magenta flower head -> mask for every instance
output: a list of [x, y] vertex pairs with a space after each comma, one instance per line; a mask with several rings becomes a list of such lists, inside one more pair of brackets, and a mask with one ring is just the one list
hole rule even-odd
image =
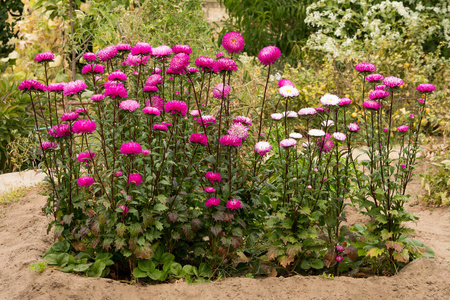
[[153, 130], [164, 131], [168, 131], [168, 129], [167, 125], [161, 124], [156, 124], [153, 126]]
[[[146, 65], [150, 58], [150, 56], [132, 55], [130, 52], [125, 60], [122, 64], [123, 65], [135, 66], [138, 65]], [[138, 75], [138, 71], [134, 71], [133, 74]]]
[[216, 60], [213, 65], [213, 72], [218, 73], [223, 71], [224, 72], [238, 71], [237, 70], [238, 68], [236, 63], [234, 60], [227, 58], [220, 58]]
[[118, 177], [122, 175], [124, 173], [122, 171], [118, 171], [114, 173], [114, 176]]
[[286, 79], [281, 79], [278, 83], [278, 87], [280, 87], [280, 88], [284, 86], [290, 86], [294, 87], [294, 85], [290, 80]]
[[93, 65], [87, 64], [89, 65], [85, 65], [82, 70], [82, 74], [93, 74], [91, 73], [98, 74], [103, 74], [104, 72], [104, 66], [100, 65]]
[[56, 125], [49, 129], [48, 132], [49, 135], [55, 137], [62, 137], [70, 135], [70, 128], [68, 124], [59, 124], [61, 125]]
[[225, 56], [224, 55], [222, 51], [220, 53], [219, 51], [216, 55], [216, 58], [220, 58]]
[[195, 61], [195, 65], [201, 69], [202, 71], [207, 72], [212, 70], [214, 65], [215, 61], [213, 58], [204, 56], [199, 56]]
[[115, 48], [120, 52], [127, 52], [132, 50], [132, 46], [128, 44], [119, 44], [115, 45]]
[[194, 133], [190, 136], [189, 140], [191, 143], [195, 143], [202, 144], [205, 146], [207, 145], [208, 140], [206, 135], [204, 134]]
[[236, 32], [229, 32], [224, 35], [222, 41], [222, 45], [227, 52], [232, 53], [238, 53], [242, 51], [245, 45], [244, 39], [242, 35], [240, 33]]
[[131, 50], [131, 55], [140, 55], [151, 54], [152, 49], [150, 44], [146, 43], [138, 42], [140, 43], [136, 43], [134, 47]]
[[157, 86], [147, 85], [141, 90], [144, 92], [155, 92], [159, 91], [158, 87]]
[[161, 111], [154, 107], [145, 107], [142, 111], [147, 114], [156, 116], [160, 115]]
[[153, 74], [148, 77], [146, 81], [146, 85], [155, 86], [159, 84], [163, 83], [162, 78], [163, 77], [159, 74]]
[[406, 132], [409, 128], [410, 127], [406, 125], [402, 125], [398, 127], [397, 126], [397, 131], [402, 132]]
[[428, 93], [436, 90], [436, 87], [432, 84], [421, 84], [416, 87], [416, 90], [421, 92], [424, 93]]
[[377, 85], [379, 86], [375, 86], [375, 90], [389, 91], [388, 90], [388, 88], [384, 85]]
[[55, 56], [53, 53], [49, 52], [43, 52], [45, 53], [40, 53], [36, 55], [34, 60], [41, 63], [49, 62], [54, 60]]
[[389, 127], [388, 129], [387, 127], [382, 130], [387, 133], [389, 131]]
[[325, 133], [327, 134], [322, 138], [318, 138], [317, 140], [317, 144], [319, 148], [321, 151], [326, 153], [331, 151], [334, 145], [334, 144], [329, 133]]
[[158, 58], [162, 58], [167, 56], [173, 53], [172, 49], [168, 46], [167, 45], [163, 45], [152, 49], [152, 55], [157, 57]]
[[278, 47], [274, 46], [268, 46], [264, 48], [259, 52], [258, 58], [262, 65], [269, 65], [273, 63], [280, 57], [281, 53], [281, 52]]
[[73, 132], [81, 134], [84, 134], [91, 133], [96, 130], [96, 125], [94, 121], [88, 120], [78, 120], [73, 123], [72, 128]]
[[[188, 70], [187, 71], [191, 73], [194, 73], [199, 72], [199, 69], [198, 69], [194, 67], [190, 67], [186, 69]], [[188, 82], [191, 82], [189, 80], [191, 79], [189, 79]]]
[[343, 133], [339, 132], [335, 132], [334, 131], [333, 136], [336, 140], [343, 141], [345, 141], [346, 137], [347, 136]]
[[245, 140], [248, 136], [249, 135], [248, 131], [249, 129], [241, 123], [235, 123], [231, 125], [227, 132], [228, 132], [228, 134], [236, 136], [242, 140]]
[[112, 98], [114, 98], [118, 96], [123, 98], [127, 98], [128, 97], [128, 93], [127, 90], [121, 82], [106, 82], [105, 85], [105, 90], [104, 94], [105, 96], [109, 96]]
[[291, 138], [287, 138], [289, 139], [285, 139], [280, 142], [280, 146], [286, 148], [294, 146], [297, 143], [295, 139]]
[[335, 260], [339, 263], [341, 263], [343, 260], [344, 259], [343, 256], [339, 255], [337, 256], [336, 256]]
[[221, 181], [221, 177], [220, 173], [215, 173], [211, 171], [205, 174], [206, 179], [210, 180], [212, 184], [213, 183], [216, 181], [220, 182]]
[[207, 199], [207, 200], [205, 204], [207, 207], [218, 206], [220, 203], [220, 199], [218, 198], [211, 198]]
[[127, 206], [123, 205], [119, 205], [116, 207], [122, 209], [122, 213], [126, 213], [130, 210], [129, 209]]
[[25, 80], [21, 82], [18, 87], [19, 90], [25, 90], [25, 89], [29, 90], [44, 91], [46, 90], [46, 86], [43, 84], [35, 80]]
[[370, 63], [363, 62], [361, 63], [360, 63], [355, 66], [355, 70], [357, 70], [359, 72], [375, 72], [376, 70], [376, 66]]
[[182, 101], [173, 100], [166, 103], [164, 108], [166, 113], [170, 113], [174, 115], [185, 116], [187, 113], [187, 105], [186, 103]]
[[243, 116], [237, 116], [237, 117], [233, 119], [234, 124], [235, 123], [239, 123], [243, 124], [247, 126], [251, 126], [252, 124], [251, 119], [247, 117]]
[[142, 148], [140, 144], [135, 142], [128, 142], [130, 143], [125, 143], [121, 145], [120, 152], [122, 154], [130, 154], [137, 155], [141, 153], [142, 152]]
[[62, 92], [66, 83], [50, 83], [46, 88], [47, 91], [60, 92]]
[[261, 142], [256, 143], [254, 150], [260, 155], [262, 156], [270, 152], [271, 152], [272, 147], [269, 143], [264, 141], [259, 141]]
[[346, 106], [351, 104], [352, 102], [353, 101], [349, 98], [341, 98], [339, 101], [338, 105], [341, 106]]
[[75, 80], [77, 81], [72, 81], [64, 85], [63, 94], [66, 95], [72, 95], [82, 93], [87, 87], [86, 83], [82, 80]]
[[70, 112], [66, 113], [63, 113], [60, 118], [61, 118], [62, 121], [70, 121], [75, 120], [79, 118], [79, 114], [75, 112]]
[[414, 119], [415, 118], [414, 114], [410, 114], [409, 117], [410, 119]]
[[356, 132], [360, 130], [360, 126], [356, 123], [350, 123], [348, 127], [347, 125], [349, 131], [354, 132]]
[[91, 100], [97, 102], [102, 101], [105, 97], [105, 95], [99, 94], [95, 94], [91, 96]]
[[142, 152], [142, 154], [146, 156], [150, 154], [150, 150], [146, 149], [143, 149]]
[[130, 111], [128, 112], [132, 112], [139, 108], [140, 108], [140, 103], [135, 100], [123, 100], [119, 105], [120, 109]]
[[85, 53], [83, 56], [83, 58], [87, 61], [96, 61], [97, 57], [94, 53]]
[[116, 47], [114, 46], [109, 46], [97, 52], [97, 54], [96, 54], [99, 59], [103, 61], [108, 61], [114, 58], [118, 53], [118, 51]]
[[192, 52], [191, 48], [187, 45], [175, 45], [172, 49], [173, 52], [176, 53], [181, 53], [188, 54], [188, 55], [192, 53]]
[[204, 188], [205, 192], [209, 193], [213, 193], [216, 192], [215, 188], [213, 187], [206, 187]]
[[242, 208], [241, 207], [241, 202], [239, 200], [235, 199], [231, 199], [227, 202], [226, 207], [231, 210]]
[[340, 245], [336, 245], [336, 251], [341, 252], [345, 251], [344, 250], [344, 248]]
[[93, 159], [95, 155], [95, 153], [93, 152], [86, 151], [78, 154], [77, 159], [80, 162], [86, 162]]
[[84, 107], [80, 108], [77, 108], [76, 111], [78, 113], [84, 114], [88, 112], [89, 108], [90, 107]]
[[41, 149], [44, 151], [48, 149], [53, 150], [57, 148], [58, 147], [57, 143], [48, 141], [46, 141], [41, 143]]
[[217, 99], [227, 98], [230, 92], [231, 88], [226, 83], [225, 88], [224, 90], [223, 87], [223, 83], [219, 83], [221, 84], [216, 85], [213, 90], [213, 97]]
[[87, 176], [82, 176], [84, 177], [80, 177], [77, 181], [77, 184], [81, 187], [87, 187], [93, 184], [94, 182], [94, 178]]
[[382, 99], [390, 96], [390, 93], [388, 91], [380, 90], [374, 90], [369, 93], [369, 98], [373, 100], [374, 99]]
[[207, 127], [216, 123], [216, 118], [212, 116], [208, 115], [205, 115], [200, 118], [198, 118], [196, 124], [199, 125], [205, 125], [205, 127]]
[[402, 79], [393, 76], [389, 76], [385, 78], [384, 77], [383, 84], [384, 85], [390, 88], [398, 87], [402, 86], [404, 82], [403, 81]]
[[183, 71], [188, 67], [189, 63], [189, 55], [185, 53], [177, 53], [172, 59], [170, 63], [170, 67], [173, 71], [175, 73], [179, 73]]
[[423, 104], [424, 104], [424, 99], [420, 98], [418, 99], [418, 103]]
[[112, 73], [108, 75], [108, 80], [111, 81], [126, 81], [127, 79], [127, 75], [119, 70], [115, 71], [117, 72], [112, 72]]
[[286, 85], [279, 88], [279, 92], [281, 96], [286, 97], [296, 97], [299, 95], [299, 91], [294, 87], [289, 85]]
[[370, 100], [363, 102], [362, 106], [369, 109], [373, 110], [377, 110], [382, 106], [381, 103], [378, 102], [373, 100]]
[[128, 182], [136, 185], [140, 185], [142, 183], [143, 179], [142, 175], [138, 173], [133, 173], [128, 176]]
[[242, 141], [238, 136], [230, 134], [226, 135], [225, 135], [220, 138], [220, 143], [225, 146], [231, 146], [238, 147], [241, 145]]
[[304, 115], [302, 116], [309, 115], [313, 115], [317, 113], [316, 109], [312, 108], [303, 108], [299, 110], [298, 115]]
[[376, 82], [381, 81], [385, 78], [382, 75], [378, 74], [371, 74], [365, 77], [366, 81], [372, 82]]

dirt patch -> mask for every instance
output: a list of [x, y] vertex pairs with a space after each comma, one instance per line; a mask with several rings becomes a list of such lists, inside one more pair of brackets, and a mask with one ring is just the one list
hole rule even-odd
[[317, 276], [306, 277], [302, 276], [257, 279], [243, 278], [230, 278], [216, 282], [191, 285], [184, 282], [154, 285], [131, 285], [107, 279], [88, 278], [48, 269], [42, 274], [27, 268], [32, 264], [42, 261], [40, 254], [44, 253], [53, 242], [52, 236], [45, 233], [50, 219], [43, 214], [41, 209], [47, 198], [38, 194], [36, 189], [32, 189], [25, 198], [16, 203], [0, 206], [0, 299], [115, 299], [283, 299], [448, 299], [450, 292], [450, 208], [438, 208], [431, 211], [419, 205], [409, 208], [421, 219], [416, 223], [406, 224], [410, 227], [416, 229], [417, 237], [433, 248], [436, 253], [436, 259], [419, 259], [410, 264], [394, 277], [371, 277], [366, 279], [345, 277], [339, 277], [332, 280]]

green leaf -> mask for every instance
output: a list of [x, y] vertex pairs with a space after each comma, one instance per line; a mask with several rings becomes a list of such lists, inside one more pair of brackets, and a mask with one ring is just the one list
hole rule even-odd
[[311, 264], [311, 267], [315, 269], [320, 269], [324, 267], [323, 261], [319, 259], [315, 259]]
[[164, 211], [168, 209], [169, 208], [165, 205], [160, 203], [158, 203], [154, 205], [153, 209], [156, 211]]
[[206, 277], [211, 278], [212, 276], [212, 272], [209, 264], [205, 263], [201, 263], [198, 270], [198, 275], [201, 277]]
[[311, 265], [307, 260], [303, 260], [300, 267], [305, 270], [307, 270], [311, 268]]
[[138, 261], [138, 266], [140, 270], [147, 272], [153, 272], [155, 269], [155, 265], [152, 261], [148, 260], [142, 260]]
[[101, 277], [102, 273], [106, 266], [105, 262], [101, 260], [97, 260], [89, 269], [88, 274], [89, 277]]
[[73, 270], [75, 272], [86, 272], [93, 263], [88, 263], [86, 264], [80, 264], [74, 267]]
[[44, 262], [48, 265], [58, 265], [62, 267], [66, 266], [67, 265], [69, 261], [70, 255], [66, 253], [62, 253], [56, 254], [58, 253], [53, 253], [51, 254], [45, 255], [43, 258]]
[[172, 274], [176, 276], [180, 276], [182, 272], [183, 268], [182, 268], [181, 264], [177, 263], [173, 263], [170, 267], [170, 271]]
[[196, 268], [191, 265], [184, 265], [182, 269], [182, 271], [186, 274], [190, 275], [194, 275], [194, 268]]
[[159, 279], [164, 278], [164, 272], [160, 270], [156, 269], [155, 270], [151, 272], [147, 272], [147, 275], [153, 280], [161, 280]]
[[382, 249], [374, 247], [372, 248], [368, 251], [367, 252], [366, 256], [372, 257], [376, 257], [380, 256], [385, 253], [385, 249]]
[[141, 269], [137, 267], [135, 268], [134, 268], [133, 272], [133, 276], [136, 278], [144, 278], [148, 276], [148, 273], [141, 270]]
[[173, 254], [169, 253], [165, 253], [161, 256], [160, 263], [162, 264], [166, 264], [168, 262], [172, 262], [175, 258], [175, 256]]
[[54, 243], [46, 253], [46, 254], [55, 253], [64, 253], [68, 251], [70, 247], [70, 243], [66, 240], [60, 242]]

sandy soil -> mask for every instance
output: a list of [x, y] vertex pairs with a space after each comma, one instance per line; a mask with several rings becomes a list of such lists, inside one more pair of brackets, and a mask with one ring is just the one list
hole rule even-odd
[[[0, 299], [128, 299], [306, 299], [450, 299], [450, 207], [431, 210], [415, 203], [413, 199], [409, 209], [421, 218], [417, 223], [406, 224], [416, 230], [416, 238], [422, 240], [436, 252], [435, 259], [419, 259], [410, 264], [394, 277], [379, 277], [361, 278], [339, 277], [332, 280], [313, 276], [309, 277], [297, 276], [286, 278], [281, 277], [260, 279], [240, 278], [230, 278], [216, 282], [191, 285], [184, 282], [155, 285], [131, 285], [107, 279], [88, 278], [49, 269], [41, 274], [28, 268], [31, 264], [41, 261], [40, 254], [44, 253], [53, 242], [52, 236], [45, 233], [49, 219], [40, 211], [45, 202], [46, 197], [38, 194], [35, 187], [23, 199], [18, 202], [0, 206], [0, 282]], [[417, 178], [410, 186], [410, 193], [417, 195], [421, 194], [420, 183]], [[359, 218], [354, 213], [354, 209], [349, 209], [349, 221], [355, 221]]]

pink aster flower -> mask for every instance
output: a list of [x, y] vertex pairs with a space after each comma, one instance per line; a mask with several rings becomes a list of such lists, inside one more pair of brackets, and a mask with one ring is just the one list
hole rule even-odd
[[159, 84], [163, 83], [162, 78], [163, 77], [159, 74], [153, 74], [148, 77], [146, 81], [146, 85], [155, 86]]
[[176, 54], [172, 59], [170, 63], [170, 68], [174, 71], [172, 72], [178, 73], [183, 71], [188, 67], [189, 63], [189, 55], [185, 53], [181, 52], [181, 53]]
[[241, 207], [241, 202], [239, 200], [235, 199], [231, 199], [227, 202], [226, 207], [231, 210], [242, 208]]
[[141, 42], [139, 42], [135, 44], [135, 45], [131, 50], [131, 55], [140, 55], [151, 54], [152, 49], [150, 44]]
[[383, 84], [384, 85], [390, 88], [397, 87], [398, 87], [402, 86], [404, 82], [403, 81], [402, 79], [393, 76], [389, 76], [385, 78], [384, 77]]
[[144, 92], [155, 92], [159, 91], [158, 87], [156, 86], [147, 85], [141, 90]]
[[48, 141], [45, 141], [41, 143], [41, 149], [44, 151], [50, 149], [50, 150], [55, 149], [58, 147], [57, 143]]
[[416, 88], [416, 90], [421, 92], [424, 93], [431, 92], [436, 90], [436, 87], [432, 84], [419, 84]]
[[236, 136], [242, 140], [244, 140], [248, 137], [249, 133], [248, 132], [249, 128], [240, 123], [234, 123], [236, 124], [232, 124], [228, 130], [228, 134]]
[[227, 146], [233, 146], [238, 147], [241, 145], [242, 141], [238, 136], [230, 134], [229, 134], [221, 137], [219, 141], [222, 145]]
[[241, 123], [247, 126], [251, 126], [252, 124], [251, 119], [247, 117], [243, 116], [238, 116], [232, 120], [234, 121], [232, 122], [237, 123]]
[[423, 104], [424, 104], [424, 99], [420, 98], [418, 99], [418, 103]]
[[205, 178], [211, 181], [211, 183], [214, 183], [216, 181], [220, 182], [221, 181], [221, 177], [220, 173], [215, 173], [211, 171], [210, 171], [205, 174]]
[[108, 80], [111, 81], [126, 81], [127, 79], [127, 75], [119, 70], [115, 71], [117, 72], [112, 72], [112, 73], [108, 75]]
[[70, 135], [70, 126], [67, 124], [60, 124], [54, 126], [48, 130], [48, 134], [51, 136], [56, 137], [62, 137]]
[[270, 152], [271, 152], [272, 147], [269, 143], [264, 141], [259, 141], [261, 142], [256, 143], [254, 150], [261, 156], [266, 154]]
[[376, 69], [375, 65], [365, 62], [361, 62], [363, 63], [359, 63], [355, 66], [355, 70], [357, 70], [359, 72], [375, 72], [376, 70]]
[[80, 162], [86, 162], [93, 159], [95, 155], [95, 153], [93, 152], [86, 151], [78, 154], [77, 159]]
[[160, 110], [154, 107], [146, 107], [141, 111], [144, 111], [142, 112], [150, 115], [159, 116], [161, 112], [160, 111]]
[[95, 65], [87, 64], [89, 65], [85, 65], [82, 70], [82, 74], [93, 74], [91, 73], [99, 74], [103, 74], [104, 72], [104, 66], [100, 65]]
[[172, 113], [170, 114], [185, 116], [187, 113], [187, 105], [186, 103], [182, 101], [173, 100], [166, 103], [164, 108], [166, 113]]
[[331, 151], [334, 145], [334, 144], [329, 133], [325, 133], [327, 134], [322, 138], [318, 138], [317, 140], [317, 144], [319, 148], [321, 151], [326, 153]]
[[99, 59], [103, 61], [108, 61], [114, 58], [118, 53], [118, 51], [116, 47], [114, 46], [109, 46], [97, 52], [97, 54], [96, 54]]
[[167, 122], [163, 122], [165, 121], [161, 122], [161, 124], [167, 126], [168, 127], [172, 126], [172, 124]]
[[97, 57], [94, 53], [85, 53], [83, 56], [83, 58], [87, 61], [96, 61]]
[[320, 107], [313, 108], [317, 111], [315, 112], [322, 112], [326, 110], [328, 111], [328, 109], [326, 108], [321, 107]]
[[410, 114], [409, 117], [409, 118], [414, 119], [415, 118], [414, 114]]
[[82, 80], [75, 80], [77, 81], [72, 81], [64, 85], [63, 94], [66, 95], [72, 95], [80, 93], [84, 91], [87, 87], [86, 83]]
[[231, 88], [226, 83], [224, 91], [223, 89], [223, 83], [219, 83], [221, 84], [216, 85], [213, 90], [213, 97], [217, 99], [227, 98], [230, 92]]
[[207, 127], [211, 125], [216, 124], [216, 118], [212, 116], [208, 115], [205, 115], [200, 118], [198, 118], [196, 124], [198, 125], [202, 125], [204, 124], [206, 128]]
[[19, 90], [26, 90], [24, 89], [30, 90], [46, 91], [46, 86], [43, 84], [35, 80], [25, 80], [21, 82], [18, 87]]
[[209, 193], [213, 193], [216, 192], [215, 188], [213, 187], [206, 187], [204, 188], [205, 192]]
[[294, 87], [294, 85], [290, 80], [286, 79], [281, 79], [278, 83], [278, 85], [280, 88], [284, 86], [290, 86]]
[[132, 154], [136, 155], [141, 153], [142, 152], [142, 148], [140, 144], [135, 142], [128, 142], [130, 143], [125, 143], [121, 145], [120, 152], [122, 154]]
[[287, 138], [289, 139], [285, 139], [280, 142], [280, 146], [285, 148], [294, 146], [297, 143], [295, 139], [291, 138]]
[[142, 154], [146, 156], [150, 154], [150, 150], [146, 149], [142, 149]]
[[382, 104], [376, 101], [372, 100], [368, 100], [368, 101], [363, 102], [362, 106], [372, 110], [378, 110], [382, 105]]
[[93, 184], [94, 182], [94, 178], [87, 176], [82, 176], [84, 177], [80, 177], [77, 181], [77, 184], [81, 187], [87, 187]]
[[207, 199], [207, 200], [205, 204], [207, 207], [218, 206], [220, 203], [220, 199], [218, 198], [211, 198]]
[[324, 105], [333, 106], [335, 106], [339, 104], [340, 99], [338, 96], [330, 94], [326, 94], [320, 98], [320, 102]]
[[121, 52], [131, 51], [132, 49], [131, 45], [127, 44], [118, 44], [115, 46], [118, 51]]
[[136, 185], [140, 185], [142, 183], [143, 179], [142, 175], [138, 173], [133, 173], [128, 176], [128, 182]]
[[194, 133], [190, 136], [189, 140], [191, 143], [195, 143], [202, 144], [205, 146], [207, 145], [208, 140], [206, 135], [204, 134]]
[[60, 118], [61, 118], [62, 121], [68, 121], [75, 120], [79, 118], [79, 114], [75, 112], [70, 112], [66, 113], [63, 113]]
[[344, 250], [344, 248], [340, 245], [336, 245], [336, 251], [341, 252], [345, 251]]
[[389, 131], [389, 127], [388, 129], [387, 127], [382, 130], [387, 133]]
[[220, 58], [216, 60], [213, 65], [213, 72], [218, 73], [222, 71], [228, 72], [233, 71], [237, 71], [238, 68], [236, 63], [234, 60], [227, 58]]
[[335, 132], [334, 131], [333, 136], [336, 140], [343, 141], [345, 141], [346, 137], [347, 136], [343, 133], [339, 132]]
[[96, 102], [101, 101], [105, 98], [105, 95], [99, 94], [95, 94], [91, 96], [91, 100]]
[[386, 91], [389, 89], [384, 85], [377, 85], [379, 86], [375, 86], [375, 90], [379, 90]]
[[283, 114], [283, 117], [287, 116], [287, 118], [297, 118], [298, 116], [298, 114], [296, 112], [292, 111], [289, 111], [281, 113]]
[[390, 93], [386, 91], [382, 90], [374, 90], [369, 93], [369, 98], [373, 100], [374, 99], [382, 99], [390, 96]]
[[298, 115], [312, 115], [316, 114], [317, 110], [313, 108], [309, 108], [309, 107], [307, 108], [303, 108], [299, 110]]
[[337, 256], [336, 256], [335, 260], [339, 263], [341, 263], [343, 260], [344, 259], [343, 256], [339, 255]]
[[188, 54], [188, 55], [192, 53], [192, 52], [191, 48], [187, 45], [175, 45], [172, 49], [173, 52], [176, 53], [181, 53]]
[[402, 125], [398, 127], [397, 126], [397, 131], [402, 132], [406, 132], [409, 128], [410, 127], [406, 125]]
[[224, 55], [223, 52], [220, 52], [216, 54], [216, 58], [220, 58], [225, 56]]
[[47, 91], [62, 92], [66, 83], [50, 83], [46, 88]]
[[282, 119], [284, 116], [282, 113], [273, 113], [272, 115], [271, 113], [271, 117], [273, 120], [277, 120], [277, 121]]
[[242, 51], [245, 45], [244, 39], [242, 35], [240, 33], [236, 32], [229, 32], [224, 35], [222, 41], [222, 45], [227, 52], [232, 53], [238, 53]]
[[135, 100], [123, 100], [119, 105], [120, 109], [130, 111], [128, 112], [132, 112], [139, 108], [140, 108], [140, 103]]
[[118, 171], [114, 173], [114, 176], [119, 177], [124, 173], [122, 171]]
[[56, 57], [55, 56], [53, 53], [49, 52], [43, 52], [45, 53], [40, 53], [36, 55], [34, 60], [38, 62], [45, 62], [54, 61], [52, 60]]
[[122, 209], [122, 213], [126, 213], [130, 210], [129, 209], [127, 206], [123, 205], [119, 205], [116, 207]]
[[381, 81], [385, 78], [381, 75], [379, 74], [371, 74], [365, 77], [366, 81], [373, 82]]
[[273, 63], [280, 57], [281, 53], [281, 52], [278, 47], [274, 46], [268, 46], [264, 48], [259, 52], [258, 58], [262, 65], [269, 65]]
[[73, 123], [72, 128], [73, 132], [81, 134], [92, 133], [95, 129], [96, 131], [96, 125], [94, 121], [88, 120], [78, 120]]
[[173, 53], [172, 49], [168, 46], [167, 45], [163, 45], [152, 49], [152, 55], [157, 57], [160, 58], [167, 56]]
[[296, 97], [299, 95], [299, 91], [294, 87], [289, 85], [286, 85], [279, 88], [279, 92], [281, 96], [286, 97]]
[[348, 127], [347, 125], [349, 131], [354, 132], [356, 132], [360, 130], [360, 126], [356, 123], [350, 123]]
[[[194, 73], [199, 72], [199, 69], [198, 69], [194, 67], [190, 67], [186, 69], [188, 70], [187, 71], [191, 73]], [[188, 79], [188, 82], [190, 82], [190, 79]]]
[[201, 111], [202, 110], [192, 110], [190, 113], [190, 115], [196, 117], [194, 116], [199, 116], [199, 115]]
[[168, 131], [168, 127], [166, 125], [162, 124], [156, 124], [153, 126], [153, 130], [164, 131]]
[[80, 108], [77, 108], [76, 111], [78, 113], [84, 114], [88, 112], [89, 108], [90, 107], [84, 107]]
[[106, 82], [105, 85], [105, 90], [104, 94], [105, 96], [109, 96], [112, 98], [114, 98], [118, 96], [123, 98], [127, 98], [128, 97], [128, 93], [127, 90], [121, 82]]
[[346, 106], [351, 104], [352, 102], [353, 101], [349, 98], [341, 98], [338, 104], [340, 105], [338, 106]]
[[201, 69], [201, 70], [206, 72], [212, 70], [214, 65], [215, 61], [213, 58], [204, 56], [199, 56], [195, 61], [195, 65]]

